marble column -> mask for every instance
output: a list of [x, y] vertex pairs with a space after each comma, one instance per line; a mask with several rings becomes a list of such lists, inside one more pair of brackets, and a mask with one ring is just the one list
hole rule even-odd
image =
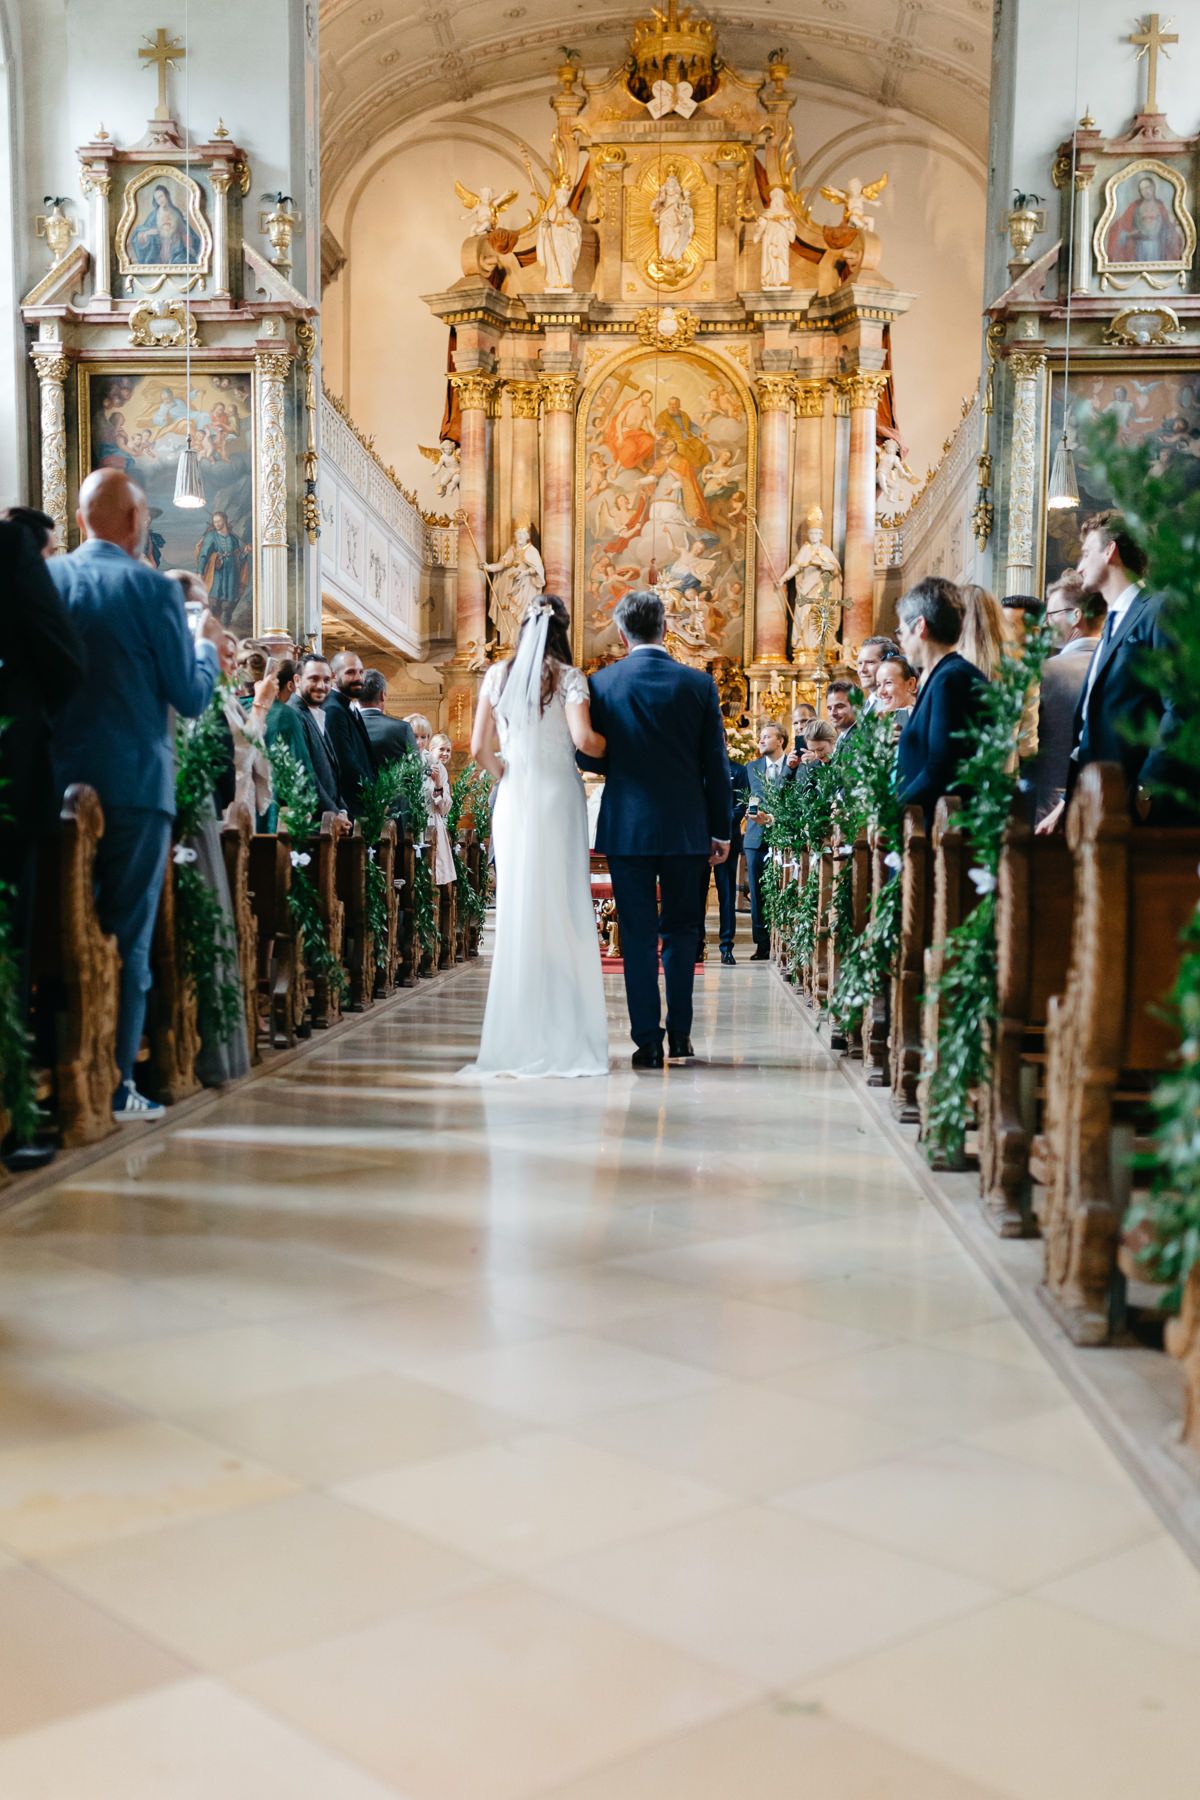
[[798, 383], [795, 388], [796, 444], [793, 517], [798, 527], [814, 506], [825, 507], [826, 503], [822, 480], [822, 452], [826, 391], [825, 381], [812, 380]]
[[260, 351], [255, 358], [258, 399], [258, 443], [259, 581], [254, 629], [272, 632], [288, 631], [288, 486], [289, 452], [287, 428], [287, 387], [291, 376], [292, 358], [287, 350]]
[[790, 560], [790, 493], [789, 489], [790, 423], [794, 382], [789, 374], [763, 373], [756, 377], [759, 413], [754, 658], [756, 664], [783, 664], [787, 658], [787, 624], [785, 598], [778, 581]]
[[1090, 190], [1095, 168], [1077, 169], [1074, 178], [1073, 273], [1072, 290], [1074, 294], [1087, 294], [1091, 291], [1092, 265]]
[[1042, 351], [1016, 351], [1007, 357], [1007, 366], [1013, 385], [1011, 438], [1009, 450], [1006, 570], [1004, 592], [1012, 595], [1035, 592], [1035, 527], [1039, 513], [1038, 498], [1041, 466], [1039, 420], [1041, 394], [1047, 359]]
[[210, 170], [210, 179], [213, 191], [213, 223], [212, 294], [214, 298], [228, 299], [230, 295], [229, 268], [228, 196], [233, 177], [232, 167], [225, 164], [214, 164]]
[[58, 344], [37, 344], [31, 352], [38, 377], [40, 393], [41, 509], [54, 519], [60, 553], [68, 548], [67, 445], [65, 386], [71, 367], [70, 360]]
[[847, 608], [843, 622], [843, 643], [857, 646], [874, 628], [875, 529], [876, 525], [876, 412], [879, 398], [886, 388], [887, 376], [882, 372], [855, 371], [846, 380], [850, 411], [844, 587]]
[[511, 412], [512, 492], [512, 522], [514, 527], [526, 524], [536, 527], [540, 526], [538, 447], [538, 426], [540, 391], [538, 380], [521, 379], [507, 381]]
[[466, 372], [450, 376], [459, 401], [461, 422], [460, 471], [460, 506], [466, 521], [460, 532], [457, 595], [456, 661], [463, 665], [482, 652], [487, 640], [487, 588], [485, 575], [479, 565], [485, 556], [488, 538], [489, 444], [488, 406], [495, 378], [485, 372]]
[[110, 241], [110, 202], [112, 186], [112, 177], [108, 169], [101, 165], [97, 167], [85, 166], [81, 171], [81, 183], [84, 193], [91, 199], [92, 295], [93, 300], [110, 300], [112, 296], [111, 272], [112, 256]]
[[573, 491], [574, 425], [577, 379], [574, 373], [551, 373], [538, 378], [544, 417], [542, 537], [542, 554], [546, 572], [546, 592], [557, 594], [573, 609], [573, 561], [574, 539]]

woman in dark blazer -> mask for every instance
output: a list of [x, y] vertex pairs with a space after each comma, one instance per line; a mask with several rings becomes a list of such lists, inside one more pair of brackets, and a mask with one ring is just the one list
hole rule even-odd
[[928, 577], [906, 593], [899, 603], [899, 639], [907, 660], [922, 673], [922, 682], [898, 746], [898, 790], [901, 807], [921, 806], [930, 824], [938, 799], [954, 790], [958, 768], [971, 751], [962, 734], [970, 722], [978, 693], [986, 681], [980, 670], [954, 650], [962, 629], [963, 612], [956, 585], [941, 577]]

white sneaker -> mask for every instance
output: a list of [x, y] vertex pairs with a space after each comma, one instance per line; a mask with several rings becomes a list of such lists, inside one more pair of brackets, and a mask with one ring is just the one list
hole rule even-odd
[[150, 1100], [140, 1093], [131, 1079], [123, 1083], [120, 1100], [113, 1103], [113, 1118], [117, 1123], [142, 1122], [163, 1118], [166, 1109], [161, 1105]]

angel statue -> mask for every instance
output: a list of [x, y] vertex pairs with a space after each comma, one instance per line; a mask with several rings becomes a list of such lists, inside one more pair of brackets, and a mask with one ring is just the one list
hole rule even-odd
[[865, 184], [857, 177], [849, 179], [845, 190], [823, 185], [820, 190], [821, 195], [830, 202], [843, 208], [842, 225], [853, 227], [861, 231], [874, 231], [874, 223], [867, 209], [880, 206], [879, 197], [889, 181], [886, 171], [878, 180]]
[[460, 448], [448, 438], [443, 438], [438, 448], [417, 445], [420, 453], [424, 458], [434, 464], [434, 485], [438, 498], [445, 503], [446, 511], [453, 512], [459, 504], [460, 480]]
[[498, 227], [499, 216], [517, 197], [517, 189], [512, 189], [499, 196], [490, 186], [483, 186], [477, 195], [456, 180], [454, 184], [457, 196], [467, 211], [462, 215], [463, 221], [469, 223], [471, 237], [485, 237]]
[[878, 511], [883, 518], [898, 515], [907, 504], [917, 484], [914, 474], [901, 453], [900, 446], [894, 439], [887, 438], [878, 446], [876, 476]]
[[572, 190], [570, 184], [564, 181], [555, 186], [537, 229], [537, 255], [545, 276], [546, 291], [550, 293], [566, 293], [573, 291], [573, 280], [582, 245], [582, 226], [570, 204]]
[[776, 186], [771, 189], [769, 207], [759, 217], [755, 225], [752, 241], [761, 244], [761, 286], [764, 291], [790, 288], [790, 247], [797, 234], [796, 223], [783, 188]]
[[650, 210], [657, 228], [658, 258], [665, 263], [678, 263], [683, 259], [694, 234], [695, 223], [693, 206], [676, 173], [671, 172], [655, 194]]
[[496, 563], [481, 562], [480, 568], [487, 573], [499, 576], [492, 589], [493, 606], [497, 643], [500, 649], [510, 648], [515, 642], [527, 609], [545, 591], [546, 575], [542, 559], [532, 540], [528, 527], [518, 527], [510, 547]]
[[783, 590], [789, 580], [796, 580], [795, 607], [797, 645], [809, 654], [823, 657], [831, 631], [835, 632], [843, 604], [841, 595], [842, 573], [835, 553], [823, 540], [823, 510], [817, 505], [806, 516], [806, 539], [795, 559], [784, 572], [779, 584]]

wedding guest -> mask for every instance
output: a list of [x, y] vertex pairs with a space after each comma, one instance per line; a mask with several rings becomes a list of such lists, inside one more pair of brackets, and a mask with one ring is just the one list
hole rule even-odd
[[898, 653], [898, 646], [889, 638], [877, 635], [864, 638], [855, 663], [858, 685], [864, 696], [863, 710], [867, 712], [874, 710], [877, 704], [876, 696], [878, 672], [883, 660]]
[[743, 835], [751, 902], [751, 926], [755, 944], [751, 961], [766, 961], [770, 955], [770, 935], [765, 921], [762, 886], [768, 854], [764, 833], [773, 820], [776, 794], [793, 777], [785, 754], [786, 738], [782, 725], [769, 720], [760, 728], [759, 739], [760, 756], [746, 765], [748, 800], [744, 818]]
[[1071, 753], [1075, 739], [1075, 715], [1103, 629], [1108, 606], [1102, 595], [1085, 592], [1080, 574], [1071, 568], [1047, 589], [1045, 618], [1058, 648], [1043, 666], [1037, 712], [1037, 751], [1024, 770], [1034, 789], [1035, 821], [1040, 823], [1063, 798], [1067, 786]]
[[61, 789], [78, 780], [97, 789], [105, 814], [105, 832], [97, 847], [95, 874], [100, 927], [116, 936], [121, 963], [116, 1052], [120, 1080], [112, 1103], [119, 1123], [161, 1116], [164, 1109], [139, 1094], [133, 1078], [150, 985], [150, 948], [164, 875], [175, 807], [174, 747], [167, 712], [197, 718], [208, 707], [218, 675], [217, 645], [222, 629], [208, 608], [199, 615], [193, 640], [178, 584], [137, 561], [150, 521], [145, 495], [121, 470], [109, 468], [92, 472], [81, 485], [77, 517], [85, 541], [70, 555], [56, 557], [46, 566], [85, 644], [90, 680], [64, 707], [54, 739], [55, 776]]
[[816, 709], [808, 702], [798, 702], [792, 711], [792, 748], [788, 758], [788, 767], [794, 770], [799, 764], [804, 748], [803, 734], [806, 726], [817, 718]]
[[957, 645], [958, 653], [975, 666], [990, 681], [1000, 666], [1004, 645], [1003, 611], [998, 600], [989, 592], [977, 584], [967, 583], [958, 588], [963, 610], [963, 626]]
[[340, 772], [340, 788], [348, 815], [353, 821], [360, 809], [363, 790], [374, 778], [374, 766], [371, 743], [366, 726], [358, 710], [365, 670], [360, 657], [352, 651], [339, 651], [334, 657], [331, 667], [332, 685], [323, 706], [328, 741], [336, 756]]
[[899, 603], [899, 636], [903, 654], [922, 678], [917, 696], [900, 738], [897, 755], [898, 796], [901, 807], [920, 805], [930, 825], [938, 798], [953, 790], [958, 768], [970, 751], [962, 736], [971, 719], [975, 700], [985, 681], [977, 666], [965, 659], [955, 648], [962, 631], [963, 609], [956, 585], [943, 577], [927, 577], [907, 592]]
[[828, 763], [833, 757], [837, 740], [837, 733], [832, 723], [828, 720], [814, 719], [807, 725], [804, 736], [805, 749], [800, 761], [803, 766], [810, 766], [816, 763]]
[[368, 668], [364, 673], [359, 703], [360, 711], [371, 746], [374, 770], [378, 772], [388, 763], [400, 760], [407, 754], [415, 752], [416, 744], [410, 725], [404, 720], [390, 716], [385, 711], [388, 694], [386, 679], [380, 671]]
[[450, 808], [450, 788], [447, 770], [432, 748], [433, 733], [430, 721], [423, 715], [414, 713], [408, 716], [407, 722], [412, 730], [425, 772], [425, 790], [430, 819], [430, 841], [433, 846], [433, 870], [435, 883], [440, 886], [456, 881], [453, 853], [445, 820]]
[[876, 690], [876, 712], [893, 717], [899, 730], [906, 723], [916, 698], [918, 683], [917, 673], [908, 660], [897, 651], [884, 659], [878, 670]]
[[446, 734], [435, 734], [431, 740], [430, 751], [442, 764], [445, 769], [450, 770], [453, 751], [452, 740]]
[[841, 753], [850, 734], [858, 723], [858, 712], [855, 703], [856, 683], [846, 678], [840, 678], [830, 682], [827, 692], [826, 709], [828, 719], [834, 728], [836, 735], [833, 755]]
[[[218, 648], [222, 671], [230, 685], [223, 706], [224, 720], [231, 736], [234, 783], [232, 800], [246, 805], [255, 819], [268, 810], [273, 798], [273, 783], [266, 742], [266, 723], [278, 691], [277, 676], [265, 674], [265, 658], [261, 660], [264, 672], [251, 691], [249, 707], [243, 707], [236, 693], [238, 646], [232, 634], [226, 632]], [[196, 586], [202, 588], [198, 577], [190, 577]]]
[[713, 868], [705, 870], [705, 912], [707, 908], [707, 879], [710, 872], [713, 877], [718, 895], [720, 960], [724, 966], [735, 966], [734, 947], [736, 935], [737, 881], [739, 864], [743, 849], [743, 827], [747, 804], [750, 796], [749, 779], [745, 765], [730, 763], [730, 777], [733, 806], [731, 843], [728, 857]]
[[308, 652], [301, 662], [296, 690], [288, 703], [300, 720], [304, 731], [308, 763], [316, 791], [318, 814], [330, 812], [347, 818], [341, 792], [339, 763], [336, 752], [327, 735], [327, 720], [323, 708], [332, 684], [332, 673], [328, 662], [320, 653]]
[[25, 528], [31, 536], [40, 555], [48, 561], [57, 552], [57, 528], [54, 518], [39, 509], [22, 505], [12, 505], [0, 511], [0, 520]]

